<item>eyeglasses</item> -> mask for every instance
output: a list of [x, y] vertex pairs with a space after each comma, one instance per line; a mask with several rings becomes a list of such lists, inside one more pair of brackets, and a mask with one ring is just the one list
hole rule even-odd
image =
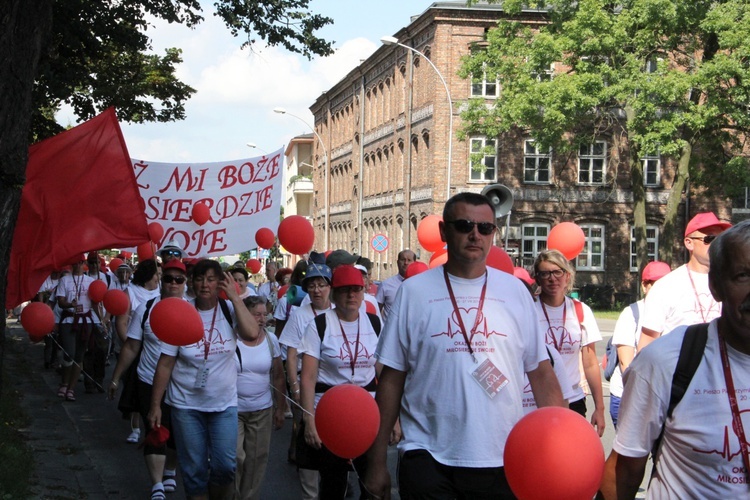
[[698, 237], [688, 237], [688, 239], [698, 240], [703, 242], [705, 245], [709, 245], [710, 243], [716, 239], [717, 235], [704, 235], [706, 236]]
[[559, 279], [567, 272], [562, 269], [556, 269], [551, 271], [537, 271], [535, 275], [540, 279], [548, 279], [552, 277]]
[[452, 224], [458, 233], [467, 234], [472, 232], [476, 225], [478, 232], [482, 235], [491, 235], [497, 228], [494, 223], [486, 222], [476, 222], [468, 220], [458, 219], [459, 220], [447, 221], [443, 221], [449, 224]]
[[365, 287], [361, 286], [357, 286], [353, 285], [354, 286], [342, 286], [337, 288], [337, 291], [347, 294], [352, 293], [358, 293], [363, 291]]
[[186, 277], [182, 276], [163, 275], [162, 278], [162, 282], [166, 284], [176, 283], [177, 284], [184, 284], [186, 281]]
[[327, 283], [316, 283], [312, 284], [308, 284], [306, 287], [308, 291], [320, 290], [324, 290], [324, 289], [329, 287], [330, 285]]
[[179, 257], [181, 256], [181, 252], [177, 250], [166, 250], [162, 252], [162, 256], [170, 256]]

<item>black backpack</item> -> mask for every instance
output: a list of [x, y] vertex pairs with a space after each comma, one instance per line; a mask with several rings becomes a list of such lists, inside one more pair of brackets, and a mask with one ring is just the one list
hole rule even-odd
[[[320, 314], [315, 317], [316, 328], [321, 341], [322, 342], [325, 334], [326, 324], [326, 314]], [[375, 332], [376, 336], [379, 336], [381, 329], [381, 325], [380, 318], [375, 314], [368, 312], [366, 313], [373, 328]]]

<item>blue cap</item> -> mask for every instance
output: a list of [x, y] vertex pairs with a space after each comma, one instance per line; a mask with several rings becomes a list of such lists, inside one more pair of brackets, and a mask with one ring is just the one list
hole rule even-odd
[[332, 273], [330, 267], [324, 264], [320, 264], [310, 263], [307, 268], [305, 276], [302, 283], [304, 288], [306, 289], [306, 284], [309, 279], [320, 277], [323, 278], [330, 284], [332, 279]]

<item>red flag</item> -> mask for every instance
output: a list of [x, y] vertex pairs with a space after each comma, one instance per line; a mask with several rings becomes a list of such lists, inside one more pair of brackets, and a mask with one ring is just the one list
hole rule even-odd
[[48, 275], [54, 270], [59, 269], [83, 252], [105, 248], [131, 247], [149, 240], [144, 203], [140, 195], [125, 142], [118, 124], [114, 108], [109, 108], [105, 112], [78, 126], [30, 147], [26, 174], [27, 180], [22, 192], [21, 204], [13, 238], [6, 294], [6, 308], [12, 308], [35, 295]]

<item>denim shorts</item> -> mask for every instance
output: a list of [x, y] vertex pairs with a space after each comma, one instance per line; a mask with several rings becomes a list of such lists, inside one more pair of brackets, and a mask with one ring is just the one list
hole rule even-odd
[[233, 483], [235, 478], [238, 423], [237, 406], [218, 412], [209, 412], [171, 407], [171, 420], [185, 492], [187, 496], [207, 495], [210, 484], [219, 486]]

